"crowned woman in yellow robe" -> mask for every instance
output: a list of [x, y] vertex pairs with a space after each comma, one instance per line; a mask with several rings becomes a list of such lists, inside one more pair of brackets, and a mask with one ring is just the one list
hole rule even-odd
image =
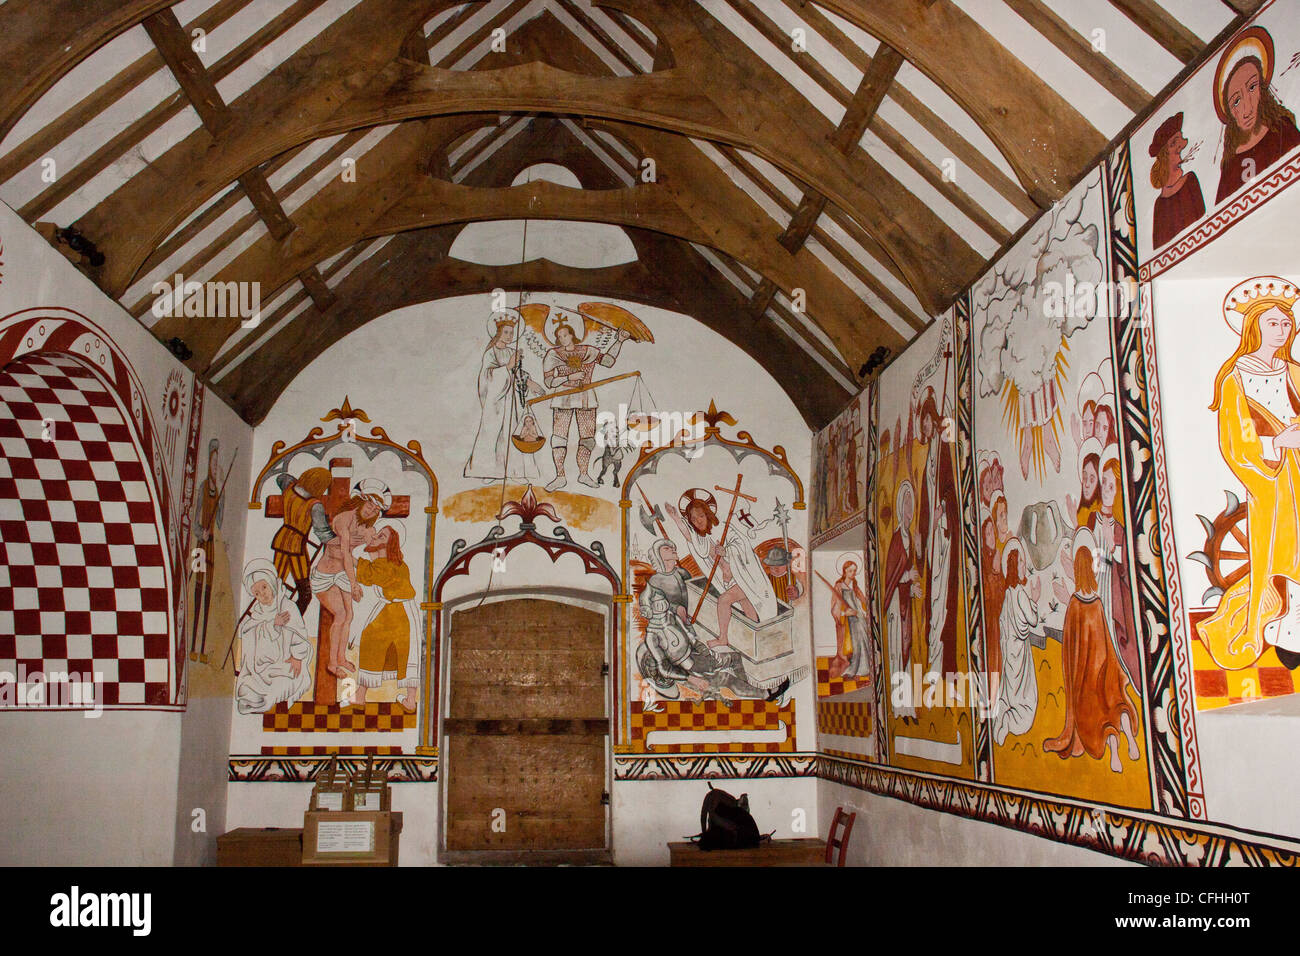
[[1290, 354], [1296, 333], [1293, 306], [1300, 294], [1295, 285], [1275, 276], [1251, 278], [1235, 287], [1224, 301], [1224, 317], [1241, 338], [1239, 347], [1218, 373], [1211, 410], [1217, 411], [1220, 448], [1227, 465], [1245, 488], [1248, 519], [1249, 572], [1225, 591], [1216, 612], [1198, 625], [1199, 633], [1215, 662], [1227, 669], [1251, 667], [1271, 644], [1281, 662], [1290, 668], [1300, 665], [1300, 451], [1300, 368]]

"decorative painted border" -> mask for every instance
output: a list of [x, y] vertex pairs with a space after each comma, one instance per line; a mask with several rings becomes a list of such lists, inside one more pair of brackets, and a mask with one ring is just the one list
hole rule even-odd
[[652, 781], [810, 777], [816, 776], [818, 755], [814, 753], [786, 753], [782, 754], [757, 754], [735, 755], [713, 754], [691, 755], [615, 755], [615, 781]]
[[[182, 487], [178, 534], [179, 540], [179, 552], [182, 556], [190, 554], [191, 526], [196, 490], [203, 410], [206, 389], [202, 382], [195, 378], [193, 384], [187, 436], [182, 468]], [[192, 636], [187, 634], [186, 625], [189, 615], [187, 601], [189, 588], [184, 584], [176, 590], [175, 604], [178, 637], [176, 642], [177, 670], [183, 679], [177, 679], [184, 692], [183, 700], [188, 697], [188, 673], [185, 669], [186, 659], [186, 646]]]
[[[963, 583], [969, 666], [972, 672], [983, 673], [987, 670], [984, 641], [979, 503], [975, 475], [977, 468], [975, 453], [974, 336], [970, 291], [954, 301], [952, 309], [956, 383], [955, 400], [957, 415], [957, 477], [962, 526]], [[988, 720], [974, 720], [973, 758], [976, 779], [990, 783], [994, 778], [993, 745]]]
[[[172, 521], [170, 477], [140, 380], [125, 354], [112, 337], [81, 313], [62, 307], [37, 307], [20, 310], [0, 318], [0, 369], [18, 356], [46, 352], [66, 354], [76, 358], [94, 370], [112, 391], [131, 425], [141, 458], [146, 467], [160, 540], [167, 542], [171, 561], [165, 568], [168, 588], [175, 594], [179, 589], [175, 582], [183, 580], [182, 559], [176, 528]], [[176, 660], [169, 659], [170, 706], [183, 707], [182, 673], [177, 662], [184, 656], [185, 647], [174, 604], [169, 613], [170, 638], [177, 654]], [[111, 710], [133, 710], [141, 708], [133, 705], [115, 705]]]
[[919, 806], [1025, 832], [1057, 842], [1071, 844], [1148, 865], [1192, 866], [1263, 865], [1300, 866], [1300, 843], [1280, 840], [1265, 842], [1252, 833], [1212, 824], [1197, 826], [1120, 809], [1070, 801], [1029, 792], [1007, 790], [985, 784], [872, 765], [865, 762], [821, 754], [817, 759], [818, 778]]
[[814, 549], [827, 542], [856, 527], [865, 523], [865, 510], [850, 516], [839, 523], [811, 539], [811, 545]]
[[[715, 700], [697, 701], [657, 701], [655, 711], [645, 711], [640, 701], [631, 701], [629, 707], [629, 728], [632, 745], [638, 752], [693, 754], [732, 753], [786, 753], [794, 751], [796, 736], [796, 703], [793, 698], [783, 705], [770, 701], [741, 699], [728, 702]], [[657, 731], [680, 732], [703, 731], [778, 731], [784, 726], [785, 737], [778, 741], [761, 742], [683, 743], [653, 745], [646, 742], [649, 734]]]
[[1130, 156], [1127, 143], [1108, 156], [1104, 164], [1104, 202], [1110, 228], [1108, 245], [1112, 298], [1110, 312], [1117, 400], [1121, 419], [1121, 455], [1124, 462], [1129, 520], [1125, 529], [1128, 553], [1138, 558], [1128, 563], [1136, 577], [1134, 607], [1138, 628], [1146, 640], [1144, 700], [1153, 807], [1173, 817], [1204, 817], [1203, 802], [1191, 806], [1182, 742], [1186, 720], [1175, 703], [1178, 697], [1168, 585], [1160, 557], [1162, 516], [1167, 525], [1168, 513], [1160, 514], [1157, 470], [1152, 466], [1154, 434], [1150, 405], [1151, 385], [1145, 375], [1143, 339], [1151, 337], [1151, 327], [1143, 321], [1142, 310], [1130, 307], [1138, 297], [1137, 243]]
[[1176, 679], [1178, 725], [1181, 729], [1190, 816], [1195, 819], [1206, 819], [1206, 813], [1195, 721], [1195, 683], [1191, 644], [1194, 639], [1187, 623], [1187, 609], [1182, 593], [1171, 503], [1169, 495], [1167, 457], [1164, 445], [1160, 387], [1155, 354], [1154, 315], [1151, 284], [1144, 281], [1140, 290], [1142, 341], [1141, 368], [1147, 383], [1146, 395], [1149, 402], [1152, 427], [1152, 450], [1159, 535], [1158, 553], [1162, 563], [1168, 593], [1170, 638]]
[[[1141, 265], [1140, 276], [1143, 281], [1149, 281], [1221, 235], [1242, 219], [1300, 179], [1300, 152], [1242, 193], [1175, 243]], [[1123, 152], [1127, 163], [1128, 147], [1126, 143], [1115, 153]]]
[[[454, 540], [448, 560], [433, 582], [431, 600], [426, 606], [433, 615], [429, 642], [433, 647], [432, 667], [427, 671], [424, 690], [425, 710], [420, 727], [421, 751], [436, 751], [441, 739], [440, 689], [445, 645], [450, 642], [450, 631], [444, 632], [444, 589], [453, 578], [469, 575], [471, 563], [476, 556], [490, 554], [494, 560], [503, 559], [516, 548], [524, 545], [539, 547], [554, 564], [564, 555], [576, 556], [582, 563], [584, 575], [603, 577], [610, 586], [613, 601], [617, 602], [623, 590], [619, 575], [608, 560], [603, 543], [596, 539], [587, 547], [573, 539], [551, 503], [538, 501], [530, 483], [520, 500], [506, 502], [494, 525], [478, 543], [470, 546], [465, 539]], [[620, 633], [621, 615], [615, 606], [609, 615], [613, 700], [619, 701]], [[507, 536], [501, 522], [510, 516], [519, 518], [518, 529]], [[542, 516], [554, 524], [548, 536], [537, 529], [537, 520]]]
[[[874, 722], [875, 758], [884, 762], [888, 756], [888, 732], [886, 723], [881, 717], [884, 711], [883, 703], [886, 699], [885, 651], [882, 634], [880, 580], [876, 569], [880, 567], [879, 541], [875, 522], [866, 522], [863, 545], [863, 564], [869, 613], [869, 636], [873, 649], [873, 670], [872, 681], [875, 691], [874, 709], [876, 718]], [[878, 490], [877, 475], [879, 463], [879, 377], [868, 383], [866, 397], [868, 426], [866, 485], [864, 492], [864, 515], [867, 509], [875, 509]]]
[[[232, 755], [228, 761], [228, 781], [254, 783], [312, 783], [320, 769], [337, 753], [340, 765], [353, 774], [364, 770], [367, 756], [343, 753], [349, 748], [342, 748], [325, 756]], [[435, 783], [438, 779], [438, 760], [436, 756], [412, 755], [376, 757], [374, 767], [382, 773], [386, 773], [390, 783]]]

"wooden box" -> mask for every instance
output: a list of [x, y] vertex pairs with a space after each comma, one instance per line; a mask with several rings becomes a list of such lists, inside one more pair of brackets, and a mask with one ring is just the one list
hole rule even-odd
[[233, 830], [217, 838], [217, 866], [222, 867], [251, 866], [301, 866], [303, 857], [302, 830], [297, 828], [257, 828], [246, 827]]
[[375, 811], [309, 811], [305, 813], [302, 840], [302, 863], [309, 866], [336, 865], [371, 866], [397, 866], [399, 837], [402, 826], [401, 812]]

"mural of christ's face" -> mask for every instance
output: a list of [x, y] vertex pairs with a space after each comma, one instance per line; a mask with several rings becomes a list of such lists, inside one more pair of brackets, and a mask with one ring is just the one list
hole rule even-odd
[[696, 502], [687, 507], [687, 517], [689, 522], [696, 532], [702, 535], [709, 531], [709, 524], [707, 510], [706, 506], [701, 503]]
[[1273, 306], [1261, 315], [1259, 321], [1259, 329], [1262, 346], [1273, 349], [1279, 349], [1285, 346], [1293, 328], [1292, 319], [1279, 307]]
[[362, 518], [366, 520], [370, 520], [378, 517], [382, 510], [380, 505], [371, 500], [367, 499], [362, 504], [359, 510]]
[[1237, 125], [1243, 132], [1250, 133], [1257, 129], [1259, 121], [1259, 108], [1261, 97], [1261, 79], [1258, 66], [1248, 58], [1237, 65], [1229, 76], [1226, 85], [1226, 100], [1229, 111]]

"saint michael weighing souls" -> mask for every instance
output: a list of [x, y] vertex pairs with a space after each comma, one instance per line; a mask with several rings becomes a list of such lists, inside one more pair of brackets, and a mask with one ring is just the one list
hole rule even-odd
[[[568, 485], [568, 444], [576, 424], [575, 480], [591, 488], [598, 484], [589, 472], [596, 444], [599, 403], [596, 389], [608, 383], [639, 376], [639, 371], [597, 379], [596, 367], [613, 368], [626, 340], [654, 343], [650, 330], [631, 312], [610, 303], [583, 303], [574, 311], [539, 303], [524, 303], [517, 309], [495, 310], [488, 323], [489, 343], [482, 356], [477, 382], [481, 416], [473, 447], [463, 475], [489, 483], [507, 478], [532, 482], [543, 479], [542, 465], [537, 459], [547, 440], [540, 423], [544, 420], [534, 409], [540, 404], [551, 405], [551, 462], [553, 474], [545, 487], [553, 492]], [[527, 369], [541, 360], [537, 376]]]

